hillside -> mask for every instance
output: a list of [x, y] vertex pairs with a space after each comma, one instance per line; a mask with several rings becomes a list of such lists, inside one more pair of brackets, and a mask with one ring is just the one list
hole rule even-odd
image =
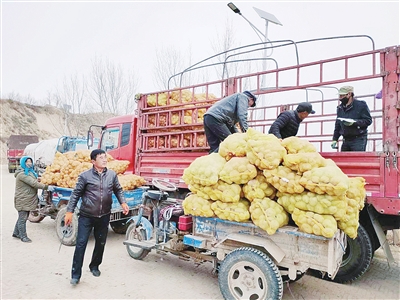
[[77, 115], [79, 114], [69, 114], [65, 123], [65, 115], [63, 110], [49, 105], [43, 106], [36, 106], [10, 100], [4, 100], [0, 99], [0, 110], [1, 114], [0, 121], [0, 130], [1, 163], [4, 164], [7, 162], [6, 153], [7, 148], [6, 143], [11, 134], [34, 134], [39, 136], [39, 140], [57, 138], [63, 135], [76, 136], [81, 136], [86, 137], [89, 126], [93, 124], [100, 125], [104, 124], [105, 120], [113, 116], [112, 114], [106, 114], [98, 113]]

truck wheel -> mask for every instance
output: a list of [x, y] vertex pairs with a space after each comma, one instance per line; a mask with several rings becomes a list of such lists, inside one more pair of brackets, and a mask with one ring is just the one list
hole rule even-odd
[[14, 170], [9, 168], [9, 173], [13, 173]]
[[[147, 240], [147, 238], [146, 229], [140, 226], [141, 227], [136, 228], [136, 223], [134, 220], [129, 226], [126, 232], [126, 240], [139, 240], [137, 241]], [[147, 256], [150, 251], [150, 250], [143, 249], [138, 247], [127, 245], [126, 244], [126, 248], [129, 255], [133, 258], [139, 260], [141, 260]]]
[[[343, 257], [342, 263], [338, 272], [333, 280], [334, 282], [341, 283], [346, 283], [354, 281], [362, 276], [368, 269], [370, 265], [372, 258], [372, 244], [367, 232], [362, 225], [359, 225], [357, 236], [355, 239], [347, 238], [347, 244], [346, 251]], [[329, 277], [325, 276], [325, 280]]]
[[281, 299], [283, 294], [283, 285], [281, 276], [277, 267], [271, 259], [264, 253], [259, 250], [249, 247], [243, 247], [234, 250], [227, 255], [221, 263], [218, 279], [221, 293], [225, 299]]
[[45, 216], [40, 214], [38, 210], [34, 210], [36, 211], [30, 211], [28, 218], [29, 221], [33, 223], [38, 223], [42, 221], [45, 217]]
[[110, 225], [113, 231], [118, 234], [125, 234], [129, 225], [128, 220], [118, 220], [120, 221], [116, 221], [110, 222]]
[[56, 232], [60, 242], [64, 245], [68, 246], [72, 246], [76, 244], [77, 233], [78, 229], [78, 218], [76, 213], [73, 214], [73, 218], [71, 223], [69, 226], [65, 226], [64, 218], [67, 211], [67, 206], [63, 206], [59, 211], [56, 218]]

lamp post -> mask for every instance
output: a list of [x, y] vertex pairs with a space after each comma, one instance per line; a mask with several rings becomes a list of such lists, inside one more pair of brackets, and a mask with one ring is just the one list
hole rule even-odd
[[[230, 9], [235, 13], [239, 14], [241, 16], [246, 20], [256, 33], [260, 40], [266, 44], [269, 41], [268, 36], [268, 23], [271, 22], [275, 24], [283, 26], [283, 24], [273, 15], [269, 13], [254, 7], [253, 8], [261, 18], [265, 20], [265, 33], [263, 33], [246, 18], [243, 16], [238, 7], [237, 7], [231, 2], [227, 4]], [[263, 71], [267, 71], [267, 62], [265, 58], [263, 61]], [[264, 58], [268, 57], [267, 53], [267, 49], [265, 46], [264, 51]], [[261, 82], [261, 86], [265, 85], [264, 84], [264, 77], [266, 76], [263, 76]], [[260, 36], [260, 33], [264, 38], [263, 40]]]

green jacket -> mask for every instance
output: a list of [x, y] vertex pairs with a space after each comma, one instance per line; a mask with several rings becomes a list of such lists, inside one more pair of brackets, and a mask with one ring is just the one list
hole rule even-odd
[[14, 204], [17, 211], [29, 211], [37, 209], [38, 199], [38, 189], [47, 189], [48, 186], [44, 184], [38, 182], [36, 177], [31, 173], [25, 174], [23, 169], [18, 169], [14, 175], [16, 179], [15, 188]]

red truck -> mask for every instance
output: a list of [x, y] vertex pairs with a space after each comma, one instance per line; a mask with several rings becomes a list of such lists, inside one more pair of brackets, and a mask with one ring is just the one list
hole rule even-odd
[[[285, 65], [271, 58], [274, 67], [266, 71], [256, 72], [164, 91], [138, 95], [136, 114], [110, 118], [103, 127], [100, 146], [117, 159], [130, 161], [130, 171], [143, 177], [151, 184], [152, 178], [169, 180], [179, 186], [179, 193], [175, 197], [182, 197], [189, 191], [181, 178], [183, 171], [197, 157], [208, 154], [209, 149], [204, 134], [202, 116], [207, 108], [213, 103], [226, 96], [249, 89], [258, 96], [257, 107], [249, 109], [249, 126], [268, 134], [269, 127], [281, 111], [288, 109], [295, 109], [298, 103], [306, 101], [311, 103], [316, 114], [310, 116], [301, 124], [298, 137], [309, 140], [325, 158], [332, 159], [348, 176], [363, 176], [366, 180], [367, 196], [365, 200], [366, 205], [360, 214], [360, 223], [357, 239], [347, 239], [347, 246], [341, 267], [334, 280], [341, 283], [354, 281], [367, 271], [369, 267], [375, 251], [382, 246], [390, 262], [393, 258], [386, 241], [385, 231], [400, 228], [400, 176], [399, 172], [400, 118], [399, 78], [400, 66], [400, 46], [397, 45], [376, 50], [372, 39], [366, 37], [372, 44], [365, 50], [317, 60], [313, 55], [311, 60], [304, 63], [299, 62], [298, 46], [308, 43], [320, 42], [327, 39], [303, 41], [296, 43], [292, 41], [276, 43], [272, 42], [268, 47], [277, 51], [285, 47], [294, 47], [297, 57], [293, 64]], [[356, 98], [366, 101], [370, 109], [373, 122], [369, 128], [367, 152], [341, 152], [331, 149], [331, 145], [336, 114], [336, 107], [339, 103], [337, 94], [339, 87], [345, 85], [355, 86]], [[197, 64], [177, 75], [183, 76], [187, 72], [198, 68]], [[382, 98], [378, 99], [375, 94], [382, 88]], [[254, 44], [260, 49], [265, 49], [265, 45]], [[338, 37], [339, 44], [344, 42], [344, 37]], [[373, 86], [377, 87], [371, 92]], [[230, 62], [226, 60], [224, 65]]]
[[15, 171], [19, 165], [20, 160], [23, 155], [24, 150], [26, 146], [33, 143], [37, 143], [39, 140], [38, 136], [34, 135], [11, 135], [8, 140], [7, 143], [7, 151], [8, 167], [9, 173], [11, 173], [15, 172]]

